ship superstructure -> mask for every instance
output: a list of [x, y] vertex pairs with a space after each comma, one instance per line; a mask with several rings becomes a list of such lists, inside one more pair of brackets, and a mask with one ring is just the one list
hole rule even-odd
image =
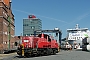
[[90, 32], [88, 28], [80, 28], [78, 24], [77, 23], [74, 29], [67, 29], [67, 39], [70, 44], [80, 44], [82, 47], [82, 39], [84, 39], [86, 37], [90, 37]]

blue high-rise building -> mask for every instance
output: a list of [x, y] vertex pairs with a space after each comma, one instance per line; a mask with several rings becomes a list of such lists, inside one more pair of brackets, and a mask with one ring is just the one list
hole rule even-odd
[[35, 18], [37, 17], [33, 15], [29, 15], [27, 19], [23, 19], [23, 36], [24, 36], [28, 35], [27, 36], [33, 35], [35, 30], [42, 30], [42, 23], [40, 19], [39, 18]]

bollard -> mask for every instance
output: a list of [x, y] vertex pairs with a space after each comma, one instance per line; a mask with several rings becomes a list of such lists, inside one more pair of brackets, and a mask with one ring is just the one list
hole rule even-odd
[[22, 43], [22, 56], [24, 56], [24, 45]]
[[58, 47], [58, 52], [60, 52], [60, 47]]

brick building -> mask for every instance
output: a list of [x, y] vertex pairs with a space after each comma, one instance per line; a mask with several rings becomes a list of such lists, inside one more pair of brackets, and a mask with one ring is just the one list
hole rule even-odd
[[9, 0], [0, 0], [0, 53], [2, 53], [4, 49], [5, 50], [9, 50], [14, 48], [15, 38], [14, 40], [15, 29], [14, 20], [14, 16], [11, 9], [11, 1]]

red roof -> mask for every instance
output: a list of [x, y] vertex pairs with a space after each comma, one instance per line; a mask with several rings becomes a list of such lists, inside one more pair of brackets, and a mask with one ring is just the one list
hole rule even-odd
[[33, 15], [29, 15], [28, 18], [35, 18], [37, 17]]

